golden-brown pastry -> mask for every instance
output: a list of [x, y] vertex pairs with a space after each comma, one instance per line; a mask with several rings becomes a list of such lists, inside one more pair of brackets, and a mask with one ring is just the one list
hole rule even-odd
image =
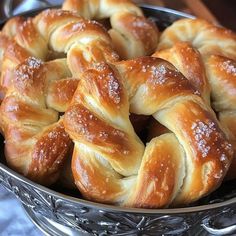
[[150, 55], [155, 51], [157, 45], [158, 39], [158, 30], [155, 24], [151, 21], [144, 17], [141, 9], [129, 0], [65, 0], [62, 8], [66, 10], [71, 10], [75, 11], [80, 15], [88, 19], [99, 19], [110, 18], [111, 29], [109, 31], [114, 46], [116, 50], [123, 59], [134, 58], [139, 56]]
[[202, 19], [182, 19], [175, 22], [170, 26], [164, 30], [164, 31], [161, 35], [160, 40], [158, 46], [158, 50], [165, 49], [172, 47], [176, 43], [181, 41], [184, 42], [188, 42], [192, 44], [194, 48], [198, 49], [202, 55], [206, 56], [214, 54], [215, 55], [221, 55], [232, 59], [236, 59], [236, 54], [235, 56], [236, 48], [236, 38], [235, 34], [231, 31], [227, 29], [220, 27], [214, 25]]
[[[0, 110], [0, 127], [5, 139], [5, 154], [7, 162], [10, 167], [37, 182], [45, 185], [49, 185], [55, 182], [60, 174], [61, 166], [65, 161], [71, 141], [69, 137], [64, 130], [63, 119], [59, 117], [59, 112], [64, 112], [68, 105], [78, 84], [81, 74], [98, 62], [105, 61], [112, 62], [117, 61], [119, 57], [113, 49], [111, 44], [111, 40], [107, 32], [101, 25], [94, 21], [88, 21], [68, 11], [58, 10], [45, 10], [33, 18], [24, 19], [19, 17], [11, 19], [3, 29], [4, 35], [3, 40], [10, 37], [11, 45], [4, 52], [4, 59], [2, 65], [2, 75], [8, 71], [3, 69], [5, 65], [10, 68], [11, 80], [6, 80], [7, 76], [2, 77], [1, 83], [6, 89]], [[46, 60], [49, 49], [59, 53], [65, 53], [66, 58], [52, 61], [44, 63], [42, 60]], [[12, 61], [15, 66], [18, 65], [14, 71], [10, 65]], [[24, 51], [17, 50], [19, 48]]]
[[[170, 62], [183, 73], [200, 92], [203, 98], [209, 102], [209, 95], [211, 95], [211, 105], [216, 112], [220, 122], [224, 129], [227, 136], [234, 145], [236, 138], [236, 132], [230, 127], [236, 118], [235, 114], [236, 96], [236, 36], [232, 31], [218, 27], [203, 20], [197, 19], [184, 19], [176, 22], [166, 29], [161, 36], [159, 45], [158, 46], [159, 49], [153, 56], [162, 58]], [[236, 173], [233, 167], [236, 166], [236, 153], [231, 168], [228, 174], [231, 178], [236, 177]], [[196, 51], [199, 50], [200, 54]]]
[[69, 76], [64, 59], [49, 62], [45, 64], [38, 59], [30, 57], [17, 66], [11, 87], [9, 87], [0, 108], [0, 122], [5, 140], [5, 154], [6, 160], [9, 166], [18, 172], [37, 182], [45, 185], [49, 185], [56, 181], [59, 175], [61, 167], [63, 163], [71, 142], [70, 138], [66, 133], [61, 119], [59, 119], [59, 114], [53, 109], [48, 106], [47, 101], [47, 90], [51, 81]]
[[[152, 57], [145, 57], [128, 61], [118, 62], [119, 58], [112, 45], [112, 39], [120, 53], [126, 57], [152, 53], [157, 43], [157, 32], [155, 27], [143, 17], [139, 9], [128, 1], [97, 1], [80, 1], [83, 11], [91, 18], [111, 17], [111, 37], [99, 23], [85, 19], [72, 12], [60, 10], [47, 10], [32, 18], [25, 19], [18, 17], [9, 21], [3, 29], [3, 42], [11, 40], [12, 51], [7, 48], [2, 51], [3, 58], [0, 63], [3, 68], [0, 87], [5, 94], [0, 109], [0, 126], [5, 139], [5, 156], [10, 167], [37, 182], [46, 185], [54, 183], [57, 179], [70, 151], [72, 137], [75, 144], [72, 162], [72, 169], [75, 183], [85, 197], [96, 201], [136, 207], [164, 207], [170, 205], [181, 205], [190, 203], [211, 192], [219, 186], [230, 164], [233, 151], [214, 115], [204, 101], [196, 94], [207, 94], [207, 83], [203, 80], [202, 90], [191, 85], [188, 80], [171, 65], [163, 60]], [[135, 133], [129, 119], [129, 112], [146, 115], [151, 115], [171, 132], [152, 139], [146, 148]], [[67, 59], [60, 59], [44, 63], [51, 51], [64, 55]], [[59, 113], [66, 111], [65, 120]], [[10, 61], [16, 59], [12, 68]], [[23, 49], [18, 58], [18, 49]]]
[[210, 90], [209, 83], [207, 79], [203, 62], [200, 53], [189, 44], [190, 43], [184, 42], [177, 42], [171, 48], [163, 50], [156, 51], [152, 56], [156, 57], [161, 58], [170, 62], [191, 82], [202, 97], [207, 103], [210, 103]]
[[231, 166], [228, 172], [227, 177], [229, 179], [236, 178], [236, 173], [235, 169], [236, 165], [236, 121], [236, 61], [230, 59], [223, 56], [216, 55], [212, 55], [205, 60], [205, 64], [207, 75], [211, 88], [212, 108], [217, 112], [219, 121], [223, 125], [225, 132], [232, 143], [235, 151], [234, 154], [234, 158]]
[[[218, 187], [227, 171], [231, 161], [233, 152], [231, 145], [226, 139], [214, 115], [192, 86], [188, 80], [169, 63], [161, 59], [150, 57], [145, 57], [137, 59], [113, 63], [112, 68], [104, 63], [87, 71], [82, 77], [69, 107], [65, 114], [64, 123], [66, 130], [74, 142], [75, 146], [72, 161], [72, 171], [77, 186], [85, 198], [95, 201], [137, 207], [143, 207], [156, 208], [171, 205], [181, 205], [190, 203], [211, 192]], [[158, 121], [173, 133], [164, 134], [151, 140], [146, 147], [135, 133], [129, 119], [129, 111], [136, 114], [151, 115]]]
[[13, 74], [13, 71], [15, 67], [31, 55], [25, 50], [25, 49], [20, 46], [11, 38], [2, 32], [0, 32], [0, 95], [0, 104], [5, 95], [7, 88], [10, 86]]
[[211, 91], [212, 105], [215, 111], [219, 112], [225, 110], [229, 111], [230, 110], [236, 110], [236, 61], [230, 59], [223, 56], [215, 55], [211, 55], [205, 60], [205, 64], [207, 76], [211, 87]]

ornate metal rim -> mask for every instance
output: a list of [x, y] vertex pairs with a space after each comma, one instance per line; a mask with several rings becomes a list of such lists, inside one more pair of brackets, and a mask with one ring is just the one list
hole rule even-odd
[[167, 13], [171, 15], [175, 15], [185, 18], [195, 18], [195, 16], [193, 16], [193, 15], [182, 12], [168, 8], [151, 5], [145, 4], [140, 4], [141, 7], [144, 8], [148, 9], [153, 10], [159, 11]]
[[10, 169], [4, 165], [0, 163], [0, 170], [4, 172], [8, 175], [28, 185], [55, 197], [68, 201], [75, 204], [80, 204], [86, 207], [91, 207], [95, 209], [101, 210], [106, 210], [119, 212], [132, 213], [155, 214], [170, 214], [189, 213], [214, 209], [227, 206], [236, 203], [236, 197], [233, 198], [220, 203], [216, 203], [200, 206], [189, 207], [181, 208], [157, 209], [149, 209], [129, 208], [123, 207], [104, 204], [98, 203], [93, 202], [70, 196], [60, 193], [43, 186], [33, 182], [30, 180]]
[[[15, 179], [45, 193], [64, 200], [75, 204], [79, 204], [85, 207], [90, 207], [94, 209], [101, 210], [106, 210], [116, 212], [134, 213], [145, 214], [176, 214], [191, 213], [195, 212], [211, 210], [231, 205], [236, 203], [236, 197], [219, 203], [214, 203], [206, 205], [189, 207], [174, 208], [162, 209], [149, 209], [129, 208], [98, 203], [93, 202], [74, 197], [63, 194], [50, 189], [41, 185], [37, 184], [33, 182], [21, 175], [12, 170], [0, 162], [0, 171], [3, 171], [5, 174], [10, 176]], [[196, 18], [193, 16], [185, 13], [170, 9], [161, 7], [158, 7], [150, 5], [142, 4], [141, 7], [148, 10], [158, 11], [167, 14], [174, 15], [181, 18], [185, 17], [186, 18]], [[43, 9], [35, 9], [31, 11], [23, 13], [23, 15], [32, 15]]]

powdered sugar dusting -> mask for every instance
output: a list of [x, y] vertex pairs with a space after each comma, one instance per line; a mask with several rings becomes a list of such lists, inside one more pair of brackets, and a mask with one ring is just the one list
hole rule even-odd
[[236, 76], [236, 65], [233, 61], [229, 60], [225, 61], [221, 64], [221, 70], [224, 70], [225, 72], [234, 76]]
[[54, 164], [59, 165], [67, 152], [69, 145], [69, 137], [67, 133], [65, 133], [64, 128], [62, 131], [61, 126], [57, 128], [49, 131], [49, 133], [45, 136], [43, 135], [42, 137], [37, 143], [33, 156], [34, 159], [38, 164], [34, 166], [34, 171], [38, 169], [39, 168], [48, 168]]
[[221, 144], [221, 149], [224, 150], [221, 154], [220, 157], [220, 161], [223, 162], [228, 163], [228, 156], [234, 155], [233, 154], [233, 149], [232, 144], [231, 144], [227, 141], [225, 141], [225, 142]]
[[92, 66], [99, 72], [98, 80], [104, 80], [103, 88], [107, 90], [106, 93], [108, 93], [109, 98], [116, 104], [119, 104], [121, 100], [120, 93], [121, 88], [119, 82], [116, 77], [113, 71], [112, 70], [106, 63], [102, 62], [103, 63], [97, 63]]
[[97, 63], [92, 66], [97, 70], [101, 72], [107, 69], [108, 68], [107, 64], [103, 63]]
[[[147, 20], [145, 20], [141, 17], [137, 16], [133, 16], [131, 27], [128, 28], [132, 31], [133, 36], [138, 39], [142, 38], [144, 45], [145, 48], [149, 48], [151, 43], [153, 40], [155, 29], [153, 26], [154, 25], [151, 21]], [[144, 40], [146, 39], [147, 37], [149, 40], [145, 42]]]
[[15, 71], [17, 83], [20, 87], [24, 88], [32, 84], [33, 82], [32, 78], [33, 79], [35, 71], [39, 69], [43, 63], [42, 61], [33, 57], [29, 57], [25, 62], [24, 64], [23, 64]]
[[116, 129], [115, 128], [112, 132], [113, 135], [115, 136], [119, 136], [121, 138], [125, 137], [125, 133], [123, 131]]
[[167, 71], [164, 65], [162, 65], [159, 67], [152, 66], [151, 69], [153, 77], [157, 78], [158, 76], [158, 80], [155, 81], [159, 84], [164, 84], [166, 82], [166, 78], [165, 76], [167, 72]]
[[27, 62], [30, 68], [34, 69], [38, 69], [42, 64], [42, 61], [33, 57], [29, 57], [27, 60]]
[[[65, 122], [70, 122], [70, 126], [79, 136], [83, 136], [87, 141], [91, 142], [96, 138], [96, 134], [95, 136], [93, 126], [98, 120], [98, 119], [95, 114], [91, 113], [87, 108], [83, 107], [74, 107], [74, 108], [66, 112], [66, 116], [65, 120], [68, 120]], [[101, 136], [99, 135], [102, 135], [103, 139], [106, 135], [105, 134], [100, 134], [98, 135], [101, 139]]]
[[16, 103], [16, 104], [8, 106], [7, 107], [7, 112], [15, 112], [19, 110], [19, 104]]
[[[167, 76], [166, 78], [167, 71], [164, 65], [159, 65], [161, 66], [151, 66], [149, 69], [149, 70], [151, 73], [150, 80], [152, 84], [157, 85], [162, 85], [166, 83], [167, 81]], [[147, 68], [143, 66], [142, 68], [142, 72], [147, 72], [145, 71], [149, 68]]]
[[107, 132], [103, 131], [101, 131], [99, 132], [99, 136], [103, 141], [107, 140], [108, 136], [109, 136]]
[[227, 160], [228, 159], [226, 155], [223, 153], [220, 157], [220, 161], [222, 161], [222, 162]]
[[48, 20], [49, 21], [52, 19], [60, 17], [60, 18], [64, 17], [68, 18], [71, 17], [79, 19], [81, 19], [81, 18], [77, 13], [75, 10], [70, 10], [70, 11], [59, 9], [47, 9], [43, 11], [39, 16], [46, 21]]
[[50, 139], [54, 139], [58, 138], [58, 133], [54, 131], [50, 131], [48, 134], [48, 136]]
[[72, 29], [73, 32], [80, 31], [81, 31], [85, 30], [86, 26], [85, 22], [83, 21], [79, 21], [81, 22], [77, 22], [73, 24]]
[[196, 141], [198, 149], [202, 154], [202, 157], [206, 157], [207, 156], [209, 152], [211, 147], [207, 145], [207, 139], [208, 141], [213, 131], [214, 132], [216, 129], [215, 124], [211, 121], [203, 122], [199, 120], [198, 120], [192, 124], [191, 128], [193, 131], [194, 137]]
[[[223, 136], [218, 130], [215, 123], [210, 120], [206, 120], [205, 122], [198, 120], [197, 120], [192, 124], [191, 129], [193, 130], [194, 138], [196, 142], [198, 151], [200, 151], [203, 158], [205, 158], [208, 156], [210, 149], [211, 151], [211, 146], [208, 144], [213, 142], [215, 158], [219, 158], [219, 161], [222, 162], [226, 169], [228, 168], [228, 164], [229, 164], [228, 160], [230, 156], [232, 156], [233, 153], [232, 146], [226, 139], [225, 141]], [[215, 145], [217, 145], [217, 147], [215, 150]]]
[[147, 23], [145, 21], [141, 20], [138, 18], [136, 18], [132, 23], [134, 27], [141, 27], [139, 28], [147, 27]]
[[109, 74], [108, 77], [109, 78], [108, 83], [108, 90], [109, 96], [113, 101], [115, 104], [119, 104], [121, 99], [120, 96], [120, 86], [117, 80], [113, 75], [114, 74]]
[[[77, 130], [75, 131], [79, 134], [85, 135], [89, 135], [88, 128], [87, 116], [88, 112], [86, 109], [78, 110], [78, 111], [75, 109], [71, 109], [71, 110], [67, 112], [66, 116], [68, 116], [70, 121], [73, 123], [77, 124], [72, 127]], [[82, 115], [83, 114], [85, 115]]]
[[227, 167], [229, 163], [229, 157], [233, 155], [233, 149], [231, 144], [227, 141], [224, 142], [220, 144], [222, 145], [219, 145], [219, 146], [216, 150], [219, 155], [219, 160], [225, 164]]

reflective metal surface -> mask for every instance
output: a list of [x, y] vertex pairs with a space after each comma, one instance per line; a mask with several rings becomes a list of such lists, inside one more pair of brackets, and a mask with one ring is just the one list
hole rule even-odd
[[7, 17], [7, 18], [20, 14], [33, 10], [41, 9], [43, 8], [52, 7], [56, 5], [59, 5], [63, 3], [63, 0], [2, 0], [0, 6], [2, 10], [1, 11], [1, 18]]
[[[0, 235], [3, 236], [18, 236], [16, 235], [25, 236], [43, 236], [43, 233], [38, 230], [31, 221], [30, 219], [25, 213], [20, 202], [15, 196], [15, 195], [8, 191], [2, 186], [0, 184]], [[21, 226], [23, 225], [24, 227]]]
[[[211, 195], [190, 207], [171, 209], [138, 209], [121, 207], [95, 203], [78, 198], [78, 193], [71, 193], [70, 194], [61, 193], [61, 189], [50, 189], [34, 183], [6, 167], [4, 163], [3, 146], [3, 138], [0, 141], [1, 158], [0, 169], [0, 183], [6, 188], [14, 193], [22, 202], [28, 214], [36, 224], [46, 233], [50, 235], [130, 235], [209, 235], [213, 234], [220, 235], [236, 233], [235, 224], [236, 226], [236, 182], [233, 181], [223, 184], [221, 188]], [[145, 13], [156, 22], [159, 28], [163, 29], [179, 18], [192, 16], [171, 10], [162, 8], [143, 5], [142, 7]]]

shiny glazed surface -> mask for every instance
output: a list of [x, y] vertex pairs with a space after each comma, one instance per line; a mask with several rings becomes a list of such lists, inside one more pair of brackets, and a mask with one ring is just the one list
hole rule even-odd
[[[0, 166], [0, 182], [8, 189], [16, 194], [21, 200], [25, 206], [46, 217], [63, 225], [75, 228], [77, 232], [93, 233], [99, 235], [106, 233], [117, 235], [136, 235], [140, 234], [157, 235], [158, 232], [163, 234], [165, 233], [174, 234], [188, 232], [186, 235], [193, 235], [194, 232], [202, 232], [202, 235], [208, 235], [201, 225], [209, 232], [213, 229], [221, 233], [229, 232], [229, 228], [223, 229], [233, 223], [232, 220], [227, 224], [219, 219], [227, 217], [232, 219], [232, 216], [236, 215], [236, 190], [229, 187], [235, 184], [234, 182], [228, 184], [224, 190], [227, 194], [216, 193], [211, 200], [205, 199], [197, 206], [182, 208], [154, 210], [125, 208], [94, 203], [77, 198], [68, 195], [63, 194], [36, 184], [30, 181], [11, 170], [1, 163]], [[156, 8], [144, 7], [145, 13], [157, 18], [156, 22], [164, 28], [178, 17], [184, 17], [188, 15], [182, 15], [173, 11], [165, 10]], [[235, 228], [233, 225], [230, 232], [234, 232]], [[3, 150], [3, 139], [1, 142], [1, 150]], [[212, 225], [212, 222], [216, 223], [216, 228]], [[162, 19], [161, 24], [158, 19]]]

